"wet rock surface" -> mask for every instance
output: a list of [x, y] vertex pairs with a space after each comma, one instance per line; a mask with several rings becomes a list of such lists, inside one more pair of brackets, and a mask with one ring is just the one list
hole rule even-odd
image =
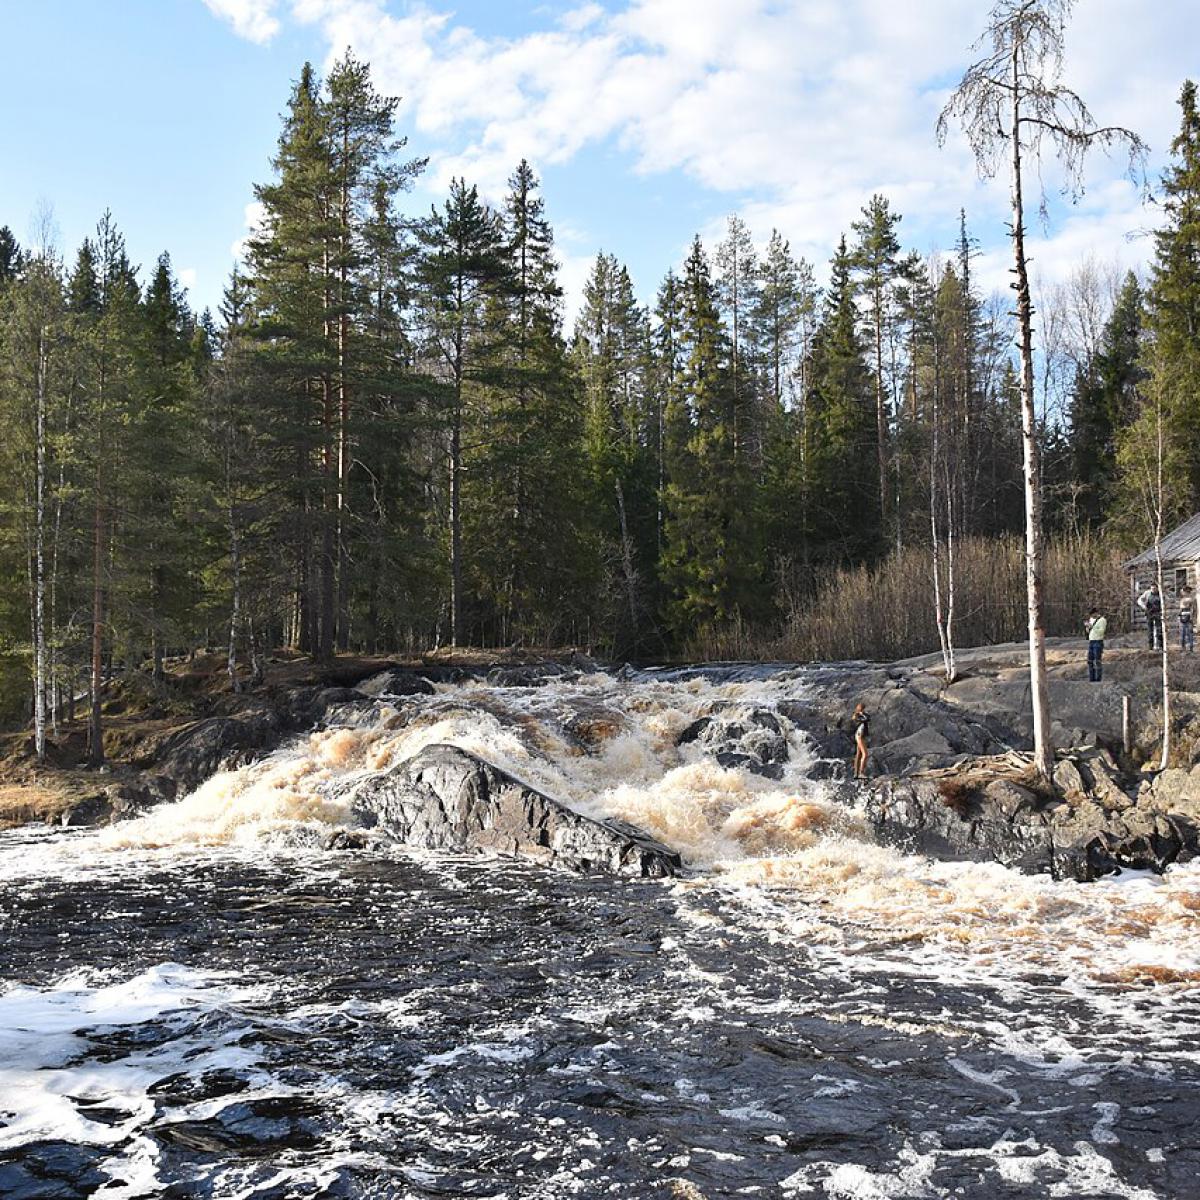
[[846, 790], [846, 800], [861, 811], [882, 841], [904, 849], [943, 858], [996, 862], [1031, 873], [1049, 873], [1055, 877], [1089, 881], [1122, 868], [1147, 869], [1160, 872], [1174, 862], [1187, 861], [1200, 852], [1200, 823], [1190, 814], [1134, 801], [1120, 787], [1114, 772], [1098, 755], [1089, 759], [1064, 759], [1055, 766], [1055, 790], [1037, 790], [998, 774], [990, 778], [986, 763], [972, 762], [973, 774], [881, 780], [875, 786]]
[[515, 854], [579, 871], [642, 877], [674, 876], [682, 866], [678, 855], [631, 825], [613, 820], [598, 821], [585, 817], [513, 776], [457, 747], [435, 744], [383, 775], [366, 780], [354, 791], [354, 809], [360, 821], [405, 844], [435, 850], [481, 850]]
[[700, 718], [685, 728], [678, 738], [678, 745], [696, 745], [726, 768], [743, 769], [767, 778], [780, 779], [789, 755], [786, 731], [777, 714], [763, 707], [747, 707]]

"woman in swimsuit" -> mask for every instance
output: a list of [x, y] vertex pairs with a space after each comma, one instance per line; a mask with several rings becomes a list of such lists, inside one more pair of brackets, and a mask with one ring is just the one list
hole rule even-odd
[[869, 726], [869, 716], [863, 703], [859, 703], [853, 713], [855, 749], [854, 774], [854, 779], [866, 779], [867, 773]]

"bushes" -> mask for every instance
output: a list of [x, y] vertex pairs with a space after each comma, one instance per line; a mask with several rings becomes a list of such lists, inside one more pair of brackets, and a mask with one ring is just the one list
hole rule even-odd
[[[785, 584], [781, 592], [790, 597], [790, 609], [780, 630], [751, 630], [741, 624], [694, 640], [687, 650], [690, 657], [779, 659], [797, 661], [857, 659], [885, 661], [934, 652], [939, 648], [933, 601], [931, 553], [927, 547], [907, 547], [876, 565], [834, 569], [815, 576], [807, 590]], [[960, 647], [1018, 641], [1028, 637], [1023, 540], [1012, 535], [995, 538], [970, 537], [956, 543], [955, 645]], [[1127, 590], [1120, 551], [1094, 534], [1086, 533], [1047, 542], [1044, 575], [1046, 632], [1051, 636], [1081, 634], [1084, 617], [1093, 603], [1106, 611], [1112, 635], [1127, 629]]]

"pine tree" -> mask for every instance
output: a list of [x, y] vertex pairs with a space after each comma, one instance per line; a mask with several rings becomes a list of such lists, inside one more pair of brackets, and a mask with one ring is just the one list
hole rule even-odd
[[472, 387], [488, 380], [488, 357], [485, 339], [485, 319], [489, 301], [507, 282], [502, 229], [498, 218], [480, 201], [477, 188], [455, 178], [441, 212], [435, 209], [421, 232], [424, 251], [418, 271], [422, 321], [434, 370], [445, 383], [440, 416], [445, 433], [448, 470], [448, 509], [451, 645], [463, 645], [465, 630], [462, 486], [464, 463], [464, 430]]
[[320, 96], [320, 80], [307, 62], [292, 92], [273, 164], [277, 181], [254, 188], [263, 210], [262, 230], [248, 242], [246, 273], [257, 321], [254, 335], [264, 352], [263, 366], [270, 381], [263, 418], [272, 431], [275, 450], [263, 465], [278, 478], [281, 500], [277, 533], [280, 545], [287, 548], [292, 599], [286, 641], [303, 650], [325, 658], [333, 647], [332, 613], [334, 596], [336, 508], [336, 367], [334, 270], [336, 185], [328, 127]]

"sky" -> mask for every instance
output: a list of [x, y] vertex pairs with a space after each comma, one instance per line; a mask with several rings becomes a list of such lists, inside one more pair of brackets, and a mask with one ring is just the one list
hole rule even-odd
[[[112, 0], [0, 0], [7, 51], [0, 79], [0, 221], [26, 242], [48, 210], [67, 261], [106, 208], [111, 210], [145, 279], [160, 251], [167, 250], [196, 307], [216, 306], [253, 212], [253, 184], [266, 182], [290, 88], [306, 59], [324, 70], [348, 47], [370, 63], [379, 90], [400, 97], [398, 129], [430, 164], [404, 204], [416, 214], [443, 200], [449, 179], [460, 174], [497, 203], [512, 169], [523, 156], [539, 171], [571, 311], [598, 250], [627, 263], [641, 297], [650, 301], [668, 267], [679, 264], [694, 233], [715, 245], [731, 212], [741, 214], [761, 246], [776, 227], [823, 275], [832, 250], [874, 192], [884, 193], [902, 217], [904, 247], [926, 254], [952, 251], [962, 207], [983, 254], [976, 270], [985, 287], [1006, 287], [1006, 179], [980, 180], [963, 137], [955, 132], [939, 149], [933, 125], [986, 23], [990, 0], [548, 0]], [[1198, 0], [1078, 0], [1067, 32], [1067, 82], [1082, 94], [1099, 123], [1131, 126], [1150, 144], [1149, 176], [1156, 183], [1178, 125], [1177, 99], [1182, 80], [1200, 70], [1193, 31]], [[1086, 194], [1074, 205], [1060, 197], [1058, 172], [1047, 163], [1048, 222], [1032, 224], [1034, 269], [1045, 283], [1062, 280], [1083, 258], [1135, 267], [1149, 260], [1159, 210], [1123, 175], [1125, 162], [1089, 159]]]

